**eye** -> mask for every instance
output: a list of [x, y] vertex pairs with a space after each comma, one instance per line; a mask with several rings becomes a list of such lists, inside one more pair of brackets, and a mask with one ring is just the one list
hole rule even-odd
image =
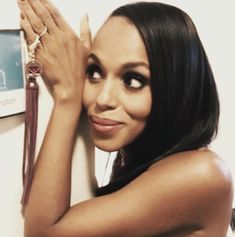
[[130, 89], [134, 89], [134, 90], [143, 88], [147, 83], [148, 85], [148, 79], [145, 78], [145, 77], [138, 73], [134, 72], [129, 72], [125, 74], [123, 78], [123, 81], [126, 87]]
[[87, 66], [86, 73], [86, 77], [90, 80], [95, 80], [93, 81], [100, 79], [101, 79], [102, 75], [102, 71], [100, 67], [96, 64], [91, 64]]

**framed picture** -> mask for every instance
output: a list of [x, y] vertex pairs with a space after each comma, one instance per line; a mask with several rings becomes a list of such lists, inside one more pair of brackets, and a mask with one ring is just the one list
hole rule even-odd
[[24, 40], [23, 33], [20, 29], [13, 29], [11, 30], [0, 30], [0, 117], [8, 116], [24, 112], [25, 110], [25, 57], [25, 44]]

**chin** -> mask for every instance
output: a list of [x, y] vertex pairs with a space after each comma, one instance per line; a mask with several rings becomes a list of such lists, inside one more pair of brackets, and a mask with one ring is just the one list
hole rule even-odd
[[99, 149], [105, 152], [115, 152], [121, 149], [124, 146], [120, 146], [120, 144], [112, 144], [112, 142], [108, 141], [94, 141], [94, 145]]

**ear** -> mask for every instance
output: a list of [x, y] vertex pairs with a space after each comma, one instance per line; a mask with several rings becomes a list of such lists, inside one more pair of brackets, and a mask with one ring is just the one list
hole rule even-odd
[[92, 42], [92, 40], [91, 31], [90, 31], [88, 15], [86, 14], [87, 15], [83, 16], [80, 22], [80, 39], [81, 41], [88, 50], [90, 50]]

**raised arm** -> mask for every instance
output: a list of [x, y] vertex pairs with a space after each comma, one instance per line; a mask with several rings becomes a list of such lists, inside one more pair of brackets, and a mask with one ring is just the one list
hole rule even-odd
[[[25, 32], [27, 43], [30, 44], [35, 40], [36, 34], [40, 34], [46, 25], [48, 29], [46, 34], [41, 37], [41, 43], [36, 50], [36, 59], [42, 63], [44, 71], [43, 76], [45, 82], [54, 100], [54, 104], [50, 119], [39, 155], [36, 164], [33, 181], [28, 204], [25, 210], [26, 231], [37, 223], [43, 222], [48, 225], [54, 223], [60, 219], [63, 214], [67, 211], [70, 205], [70, 192], [71, 160], [75, 138], [76, 129], [78, 124], [82, 107], [82, 98], [86, 58], [88, 53], [88, 49], [84, 47], [79, 38], [67, 24], [56, 9], [47, 1], [23, 1], [19, 0], [18, 2], [21, 12], [21, 26]], [[83, 18], [81, 26], [81, 35], [86, 46], [90, 47], [90, 34], [86, 18]], [[44, 214], [47, 209], [47, 215]]]

